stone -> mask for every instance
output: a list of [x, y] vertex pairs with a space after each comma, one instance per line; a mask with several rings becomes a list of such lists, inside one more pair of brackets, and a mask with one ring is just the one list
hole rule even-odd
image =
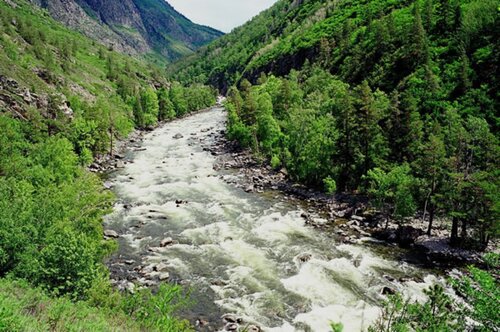
[[221, 279], [216, 279], [211, 281], [211, 285], [218, 286], [223, 287], [221, 286], [226, 286], [227, 284], [228, 283]]
[[123, 262], [128, 265], [132, 265], [136, 262], [133, 260], [127, 260]]
[[165, 263], [158, 263], [160, 264], [156, 264], [153, 268], [154, 271], [159, 272], [165, 271], [168, 267]]
[[226, 325], [224, 329], [226, 331], [237, 331], [238, 329], [238, 324], [234, 323], [230, 323]]
[[302, 254], [298, 256], [297, 257], [298, 261], [304, 263], [308, 261], [312, 258], [312, 255], [308, 253], [304, 253], [306, 254]]
[[116, 167], [119, 168], [124, 168], [125, 166], [125, 165], [124, 161], [120, 160], [119, 159], [116, 163]]
[[159, 280], [162, 281], [168, 280], [170, 276], [169, 273], [170, 272], [164, 272], [159, 275]]
[[224, 323], [236, 323], [238, 319], [237, 318], [235, 315], [231, 314], [226, 314], [221, 317]]
[[363, 222], [365, 219], [364, 217], [356, 215], [352, 215], [354, 216], [351, 216], [351, 219], [359, 222]]
[[383, 288], [381, 292], [382, 295], [393, 295], [397, 292], [391, 288], [386, 286], [384, 287]]
[[170, 237], [168, 237], [161, 240], [160, 244], [160, 248], [161, 247], [163, 248], [171, 245], [174, 244], [174, 240]]
[[246, 329], [247, 332], [260, 332], [262, 331], [260, 327], [255, 325], [249, 325]]
[[400, 226], [396, 231], [396, 236], [398, 244], [402, 247], [408, 247], [415, 243], [418, 237], [422, 235], [423, 231], [419, 229], [415, 228], [411, 226]]
[[105, 230], [104, 232], [104, 236], [110, 238], [119, 238], [119, 234], [116, 231], [112, 230]]
[[200, 318], [196, 320], [196, 326], [203, 327], [207, 326], [208, 324], [209, 326], [209, 322], [207, 320]]
[[178, 133], [177, 134], [172, 137], [172, 138], [177, 139], [182, 139], [184, 136], [182, 134]]

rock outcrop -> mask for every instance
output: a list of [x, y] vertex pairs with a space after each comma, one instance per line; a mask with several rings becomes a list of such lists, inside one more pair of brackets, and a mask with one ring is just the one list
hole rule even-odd
[[130, 54], [140, 54], [156, 52], [172, 60], [191, 53], [199, 47], [222, 35], [222, 33], [209, 27], [197, 25], [179, 13], [164, 0], [53, 0], [49, 1], [39, 0], [30, 0], [35, 4], [48, 10], [52, 17], [69, 27], [79, 31], [91, 38], [99, 41], [116, 50]]

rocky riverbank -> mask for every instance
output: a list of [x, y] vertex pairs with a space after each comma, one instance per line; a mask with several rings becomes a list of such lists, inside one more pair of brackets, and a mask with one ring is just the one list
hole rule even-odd
[[[300, 203], [307, 203], [308, 211], [303, 214], [304, 221], [312, 227], [323, 229], [334, 229], [336, 234], [340, 236], [342, 242], [351, 244], [377, 240], [387, 245], [397, 245], [403, 248], [412, 249], [412, 262], [421, 264], [427, 267], [437, 267], [444, 268], [462, 266], [473, 264], [483, 265], [482, 253], [477, 251], [462, 249], [451, 246], [449, 242], [449, 229], [445, 220], [436, 220], [432, 236], [425, 235], [427, 222], [418, 217], [410, 220], [403, 226], [391, 221], [387, 222], [387, 216], [370, 208], [367, 197], [360, 195], [343, 194], [329, 195], [297, 183], [291, 180], [286, 169], [274, 169], [265, 161], [257, 160], [250, 149], [242, 149], [236, 142], [228, 141], [224, 132], [219, 132], [216, 138], [216, 144], [204, 147], [219, 159], [214, 169], [236, 170], [240, 175], [238, 183], [232, 177], [228, 182], [233, 184], [247, 192], [254, 192], [261, 193], [267, 190], [275, 190], [283, 192], [286, 199]], [[319, 211], [325, 217], [320, 220], [314, 219], [310, 215]], [[492, 244], [490, 249], [494, 250], [497, 244]]]

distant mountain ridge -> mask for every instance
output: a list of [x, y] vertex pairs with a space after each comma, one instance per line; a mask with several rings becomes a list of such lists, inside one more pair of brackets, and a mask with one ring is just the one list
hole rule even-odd
[[189, 54], [223, 34], [219, 31], [206, 26], [197, 25], [178, 12], [164, 0], [29, 0], [39, 6], [47, 9], [52, 16], [69, 27], [80, 31], [89, 37], [97, 40], [119, 51], [131, 54], [155, 53], [165, 57], [169, 60], [173, 60]]

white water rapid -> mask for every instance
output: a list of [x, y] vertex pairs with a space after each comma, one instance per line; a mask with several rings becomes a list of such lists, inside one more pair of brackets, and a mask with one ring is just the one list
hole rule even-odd
[[[120, 233], [120, 248], [114, 260], [133, 260], [132, 268], [162, 263], [162, 269], [169, 272], [169, 280], [189, 285], [192, 290], [191, 297], [197, 303], [186, 314], [194, 321], [198, 316], [208, 320], [209, 325], [200, 330], [212, 331], [225, 329], [220, 316], [225, 313], [232, 313], [243, 319], [242, 329], [247, 323], [259, 325], [263, 331], [330, 331], [330, 322], [342, 322], [346, 332], [364, 331], [379, 315], [382, 296], [381, 291], [386, 286], [416, 297], [422, 297], [422, 291], [438, 279], [432, 275], [388, 255], [380, 255], [371, 247], [365, 244], [347, 245], [337, 242], [334, 236], [306, 225], [301, 215], [304, 211], [301, 204], [288, 200], [280, 192], [248, 193], [223, 179], [237, 176], [234, 171], [214, 170], [215, 157], [201, 146], [213, 144], [217, 133], [224, 129], [225, 111], [215, 108], [167, 124], [146, 135], [142, 144], [144, 150], [128, 152], [127, 157], [132, 161], [109, 176], [109, 180], [120, 202], [106, 221], [106, 227]], [[169, 236], [174, 243], [160, 249], [160, 242]], [[118, 263], [124, 270], [128, 264]], [[405, 281], [400, 281], [400, 277], [410, 277]]]

